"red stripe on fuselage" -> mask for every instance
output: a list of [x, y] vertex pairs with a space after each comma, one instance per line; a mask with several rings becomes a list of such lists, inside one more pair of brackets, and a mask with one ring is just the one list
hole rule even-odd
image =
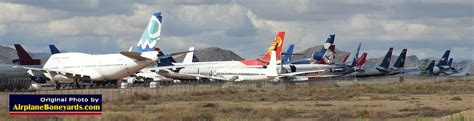
[[264, 65], [268, 64], [259, 60], [243, 60], [241, 61], [239, 61], [247, 66], [254, 66], [260, 65]]

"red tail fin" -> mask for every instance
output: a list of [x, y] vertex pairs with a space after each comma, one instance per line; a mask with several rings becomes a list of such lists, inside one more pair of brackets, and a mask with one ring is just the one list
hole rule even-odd
[[365, 63], [367, 57], [367, 53], [363, 53], [361, 57], [359, 59], [356, 65], [356, 68], [359, 69], [364, 68], [362, 67], [366, 64]]
[[12, 60], [12, 62], [20, 65], [41, 65], [41, 60], [39, 59], [33, 59], [26, 51], [22, 46], [18, 44], [14, 44], [16, 51], [17, 49], [17, 54], [19, 58], [20, 59], [16, 59]]
[[285, 32], [279, 32], [275, 38], [271, 45], [267, 51], [264, 57], [261, 58], [261, 60], [265, 61], [269, 61], [270, 59], [271, 54], [272, 50], [275, 50], [276, 52], [276, 59], [279, 60], [281, 59], [281, 53], [284, 41]]

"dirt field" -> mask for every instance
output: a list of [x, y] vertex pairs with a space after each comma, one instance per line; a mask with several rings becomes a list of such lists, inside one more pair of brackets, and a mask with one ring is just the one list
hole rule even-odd
[[372, 119], [383, 120], [455, 120], [461, 118], [469, 120], [474, 120], [472, 110], [474, 110], [474, 81], [452, 81], [446, 82], [401, 84], [397, 83], [366, 85], [357, 85], [340, 87], [338, 86], [317, 88], [304, 86], [282, 86], [276, 89], [237, 89], [233, 87], [222, 89], [185, 92], [178, 94], [160, 94], [136, 91], [127, 96], [123, 96], [117, 99], [104, 102], [104, 108], [103, 115], [99, 116], [80, 117], [78, 116], [56, 117], [19, 117], [9, 116], [5, 106], [1, 107], [0, 120], [105, 120], [115, 121], [126, 120], [168, 120], [172, 119], [191, 120], [195, 119], [212, 120], [257, 120], [261, 119], [272, 120], [364, 120]]

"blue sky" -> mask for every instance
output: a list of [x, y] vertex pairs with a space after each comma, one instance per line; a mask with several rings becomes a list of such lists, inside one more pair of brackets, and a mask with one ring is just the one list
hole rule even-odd
[[189, 46], [194, 46], [198, 49], [208, 47], [218, 47], [231, 50], [248, 59], [256, 58], [266, 50], [277, 32], [286, 31], [285, 44], [296, 44], [296, 52], [301, 51], [309, 47], [322, 44], [329, 34], [336, 34], [336, 48], [352, 52], [359, 41], [363, 43], [363, 51], [369, 52], [369, 57], [378, 57], [383, 55], [389, 47], [394, 47], [396, 55], [404, 48], [408, 49], [409, 55], [416, 55], [420, 57], [439, 57], [447, 49], [451, 49], [454, 58], [474, 58], [474, 13], [474, 3], [470, 0], [397, 0], [383, 1], [355, 0], [331, 0], [323, 1], [301, 0], [282, 1], [274, 0], [221, 0], [217, 2], [209, 0], [180, 0], [149, 1], [141, 0], [134, 1], [124, 0], [65, 0], [61, 1], [53, 0], [0, 0], [0, 45], [11, 46], [15, 43], [19, 43], [34, 52], [48, 52], [47, 45], [54, 44], [63, 50], [91, 53], [113, 53], [127, 49], [138, 40], [146, 24], [152, 13], [160, 11], [163, 15], [162, 38], [158, 45], [163, 50], [169, 52], [187, 50]]

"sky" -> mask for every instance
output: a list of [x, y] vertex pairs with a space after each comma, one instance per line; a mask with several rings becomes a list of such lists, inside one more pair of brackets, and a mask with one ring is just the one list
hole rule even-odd
[[137, 43], [151, 15], [156, 12], [161, 12], [163, 17], [162, 34], [157, 46], [166, 52], [174, 52], [186, 50], [193, 45], [197, 49], [209, 47], [218, 47], [234, 51], [241, 56], [248, 59], [254, 59], [263, 54], [279, 31], [286, 31], [285, 45], [295, 44], [295, 51], [298, 52], [313, 46], [322, 44], [330, 34], [336, 34], [335, 44], [337, 49], [352, 52], [356, 49], [357, 43], [362, 43], [362, 52], [368, 52], [368, 57], [379, 57], [386, 53], [389, 47], [394, 47], [394, 54], [398, 54], [404, 48], [408, 48], [408, 55], [416, 55], [421, 58], [430, 57], [440, 57], [445, 50], [450, 49], [454, 58], [461, 58], [474, 59], [474, 2], [470, 0], [392, 0], [382, 1], [360, 0], [249, 0], [160, 0], [156, 1], [140, 0], [24, 0], [0, 0], [0, 45], [11, 46], [15, 43], [19, 43], [32, 52], [49, 52], [47, 45], [54, 44], [62, 50], [95, 54], [106, 53], [114, 53], [126, 50], [132, 45]]

